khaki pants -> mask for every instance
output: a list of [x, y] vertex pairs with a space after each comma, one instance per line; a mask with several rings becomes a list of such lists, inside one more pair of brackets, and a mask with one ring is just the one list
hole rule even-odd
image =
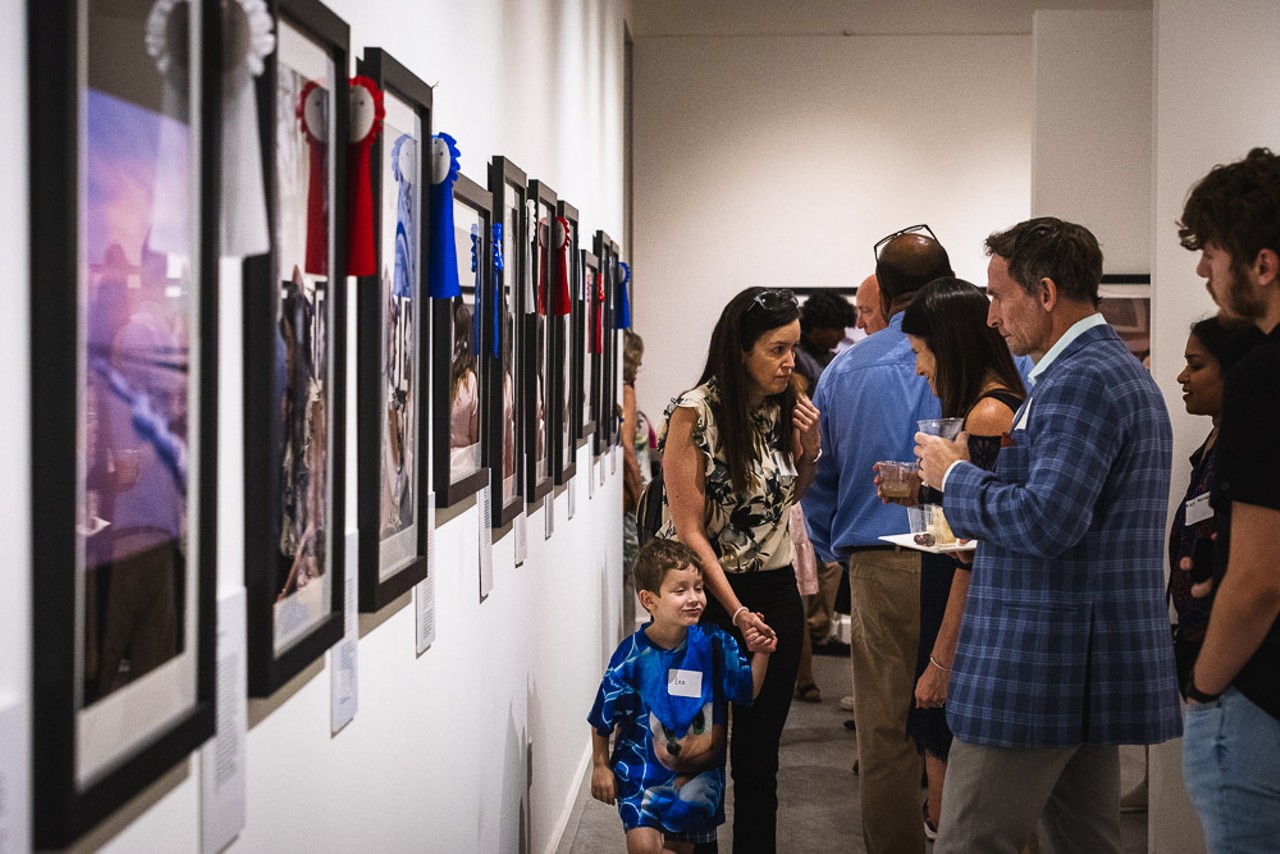
[[834, 631], [834, 607], [843, 569], [839, 563], [818, 561], [817, 566], [817, 573], [819, 589], [817, 593], [802, 597], [805, 603], [807, 628], [813, 643], [824, 643]]
[[921, 759], [906, 732], [906, 718], [913, 696], [919, 637], [919, 602], [920, 560], [917, 552], [889, 550], [855, 551], [850, 559], [851, 608], [851, 655], [854, 674], [854, 715], [857, 725], [860, 800], [865, 846], [870, 854], [917, 854], [925, 848], [921, 810]]

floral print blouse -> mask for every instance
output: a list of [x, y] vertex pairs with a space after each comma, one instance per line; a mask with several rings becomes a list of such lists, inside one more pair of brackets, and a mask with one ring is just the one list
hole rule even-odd
[[[743, 494], [735, 493], [715, 417], [720, 401], [717, 384], [714, 378], [673, 400], [666, 410], [667, 425], [676, 407], [691, 408], [697, 413], [692, 442], [706, 457], [705, 480], [706, 509], [704, 520], [706, 534], [726, 573], [743, 573], [779, 569], [791, 563], [792, 547], [789, 532], [789, 509], [795, 501], [796, 472], [778, 450], [781, 421], [780, 405], [769, 402], [752, 412], [750, 418], [755, 453], [749, 467], [749, 485]], [[657, 536], [671, 539], [677, 538], [665, 493], [662, 524]], [[666, 431], [665, 427], [661, 444], [665, 446]]]

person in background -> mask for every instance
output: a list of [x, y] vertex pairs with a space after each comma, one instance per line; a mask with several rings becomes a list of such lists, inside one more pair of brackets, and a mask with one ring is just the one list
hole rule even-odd
[[855, 295], [856, 315], [856, 328], [863, 330], [868, 336], [887, 328], [889, 324], [882, 301], [881, 291], [877, 277], [874, 273], [865, 279], [859, 287]]
[[[988, 298], [973, 284], [953, 277], [934, 280], [919, 292], [903, 316], [902, 327], [915, 354], [917, 373], [925, 378], [941, 402], [942, 417], [963, 417], [970, 459], [983, 468], [994, 469], [1002, 437], [1011, 430], [1014, 413], [1026, 396], [1023, 382], [1010, 351], [998, 333], [987, 325]], [[925, 760], [929, 791], [923, 807], [926, 838], [935, 839], [942, 802], [946, 763], [953, 737], [945, 721], [946, 682], [954, 656], [969, 583], [969, 564], [949, 554], [924, 554], [921, 558], [920, 603], [920, 639], [917, 656], [915, 694], [907, 718], [907, 730]], [[941, 495], [926, 489], [921, 501], [940, 504]]]
[[923, 482], [942, 491], [944, 512], [955, 535], [978, 540], [960, 635], [947, 687], [947, 723], [954, 735], [935, 852], [1017, 852], [1042, 824], [1055, 851], [1121, 852], [1119, 744], [1152, 744], [1176, 737], [1182, 730], [1164, 591], [1163, 556], [1173, 432], [1159, 388], [1096, 309], [1103, 258], [1096, 239], [1084, 226], [1041, 216], [987, 237], [989, 320], [1017, 354], [1037, 361], [1028, 378], [1030, 397], [1019, 409], [992, 472], [970, 461], [965, 433], [956, 440], [916, 433]]
[[[795, 697], [808, 702], [821, 702], [821, 693], [812, 672], [812, 655], [815, 646], [828, 644], [835, 632], [835, 604], [843, 570], [839, 563], [817, 560], [808, 537], [801, 506], [797, 503], [792, 509], [791, 533], [797, 557], [796, 567], [806, 614], [807, 631], [804, 636]], [[842, 341], [846, 329], [854, 324], [856, 316], [853, 306], [842, 296], [834, 292], [821, 290], [812, 294], [803, 304], [801, 318], [801, 341], [796, 350], [796, 372], [806, 380], [805, 393], [812, 393], [823, 370], [835, 356], [834, 348]]]
[[733, 706], [730, 751], [734, 790], [734, 851], [770, 853], [776, 849], [778, 748], [795, 685], [804, 627], [788, 529], [789, 510], [811, 481], [821, 449], [817, 409], [793, 387], [794, 351], [800, 339], [799, 307], [791, 291], [747, 287], [728, 302], [712, 332], [706, 363], [697, 386], [674, 399], [667, 412], [664, 454], [665, 499], [660, 537], [678, 539], [699, 555], [710, 595], [703, 620], [717, 625], [739, 638], [757, 630], [778, 639], [765, 682], [753, 707]]
[[1183, 499], [1175, 513], [1169, 540], [1170, 579], [1169, 596], [1177, 616], [1174, 632], [1174, 645], [1180, 684], [1184, 683], [1199, 652], [1209, 621], [1210, 599], [1193, 595], [1192, 570], [1197, 569], [1206, 574], [1212, 571], [1214, 542], [1218, 538], [1221, 519], [1215, 517], [1208, 498], [1215, 483], [1217, 449], [1225, 378], [1233, 366], [1263, 339], [1262, 333], [1254, 326], [1231, 325], [1215, 315], [1192, 324], [1184, 352], [1185, 366], [1177, 377], [1183, 393], [1183, 402], [1188, 414], [1211, 417], [1212, 427], [1205, 440], [1191, 456], [1191, 477]]
[[1280, 839], [1280, 578], [1272, 542], [1280, 524], [1280, 454], [1275, 453], [1275, 431], [1280, 419], [1280, 191], [1280, 158], [1266, 148], [1255, 148], [1240, 162], [1214, 167], [1189, 193], [1178, 228], [1183, 247], [1201, 253], [1195, 272], [1204, 278], [1222, 319], [1254, 325], [1266, 338], [1231, 369], [1224, 387], [1217, 452], [1217, 483], [1210, 500], [1219, 537], [1214, 552], [1214, 597], [1203, 645], [1183, 688], [1188, 702], [1183, 750], [1185, 784], [1204, 828], [1207, 847], [1213, 851], [1274, 851]]
[[639, 546], [636, 510], [642, 491], [652, 478], [650, 463], [650, 427], [647, 417], [637, 410], [635, 382], [643, 360], [644, 342], [639, 334], [626, 330], [624, 334], [623, 359], [623, 396], [622, 445], [624, 468], [623, 566], [624, 570], [623, 616], [624, 632], [634, 629], [636, 592], [632, 569]]
[[823, 449], [813, 484], [803, 502], [811, 539], [820, 560], [848, 561], [851, 596], [851, 650], [863, 837], [868, 852], [921, 852], [926, 844], [918, 804], [922, 764], [906, 732], [906, 719], [912, 696], [919, 639], [919, 553], [885, 544], [878, 537], [908, 530], [906, 510], [879, 502], [872, 477], [876, 461], [910, 459], [912, 440], [919, 419], [939, 417], [939, 405], [926, 380], [916, 375], [915, 360], [906, 335], [901, 331], [902, 315], [920, 289], [936, 278], [953, 275], [947, 253], [926, 226], [915, 226], [888, 236], [876, 244], [877, 278], [890, 312], [889, 326], [838, 355], [822, 374], [815, 392], [815, 404], [820, 410]]

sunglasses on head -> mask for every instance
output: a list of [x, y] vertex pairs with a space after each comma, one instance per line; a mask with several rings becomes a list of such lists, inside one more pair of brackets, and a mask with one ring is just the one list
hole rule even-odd
[[873, 254], [878, 263], [879, 254], [883, 247], [895, 239], [906, 234], [917, 233], [924, 233], [937, 242], [936, 237], [928, 225], [922, 223], [905, 228], [894, 232], [883, 238], [875, 243], [873, 249]]
[[789, 308], [798, 307], [798, 302], [792, 291], [785, 289], [767, 289], [760, 292], [753, 299], [753, 304], [748, 308], [748, 312], [757, 305], [767, 311], [772, 311]]

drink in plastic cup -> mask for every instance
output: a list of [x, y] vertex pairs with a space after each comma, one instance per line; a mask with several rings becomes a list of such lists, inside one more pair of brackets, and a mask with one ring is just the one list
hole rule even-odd
[[911, 534], [928, 534], [932, 536], [934, 545], [944, 546], [955, 543], [957, 538], [952, 531], [945, 517], [942, 506], [934, 504], [925, 504], [907, 508]]
[[918, 462], [913, 461], [909, 462], [893, 461], [881, 461], [876, 464], [880, 476], [879, 493], [885, 498], [910, 498], [917, 485]]
[[931, 435], [940, 436], [949, 440], [954, 440], [959, 434], [963, 427], [964, 419], [957, 417], [930, 419], [919, 420], [917, 423], [919, 431]]

